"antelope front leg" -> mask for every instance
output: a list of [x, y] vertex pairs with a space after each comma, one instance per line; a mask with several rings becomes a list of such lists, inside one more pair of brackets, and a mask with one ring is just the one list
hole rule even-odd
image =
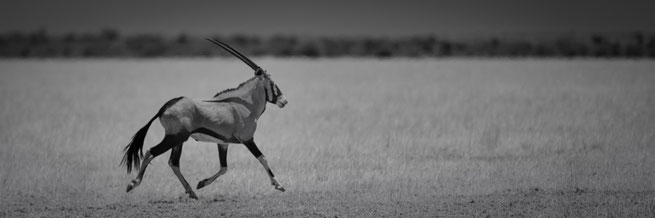
[[275, 177], [270, 168], [265, 157], [257, 147], [253, 140], [251, 140], [244, 143], [248, 149], [259, 161], [265, 169], [267, 172], [271, 181], [271, 183], [274, 187], [276, 189], [280, 191], [284, 192], [285, 190], [280, 184]]
[[271, 181], [271, 183], [274, 187], [276, 189], [280, 191], [284, 192], [285, 190], [277, 180], [271, 170], [264, 155], [262, 155], [257, 158], [262, 165], [267, 171], [268, 174]]

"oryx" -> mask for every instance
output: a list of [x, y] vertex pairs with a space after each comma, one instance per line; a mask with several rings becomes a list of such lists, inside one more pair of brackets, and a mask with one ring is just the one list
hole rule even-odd
[[[265, 157], [255, 144], [253, 137], [257, 125], [257, 121], [264, 111], [267, 102], [275, 104], [282, 109], [288, 102], [278, 87], [264, 70], [249, 59], [231, 47], [217, 40], [208, 39], [236, 56], [255, 70], [255, 76], [234, 88], [225, 90], [206, 100], [196, 100], [185, 97], [174, 98], [164, 104], [152, 119], [133, 136], [132, 140], [124, 149], [124, 155], [121, 163], [126, 165], [128, 174], [134, 168], [139, 169], [138, 176], [127, 186], [127, 193], [140, 184], [145, 171], [149, 163], [152, 159], [168, 150], [172, 149], [170, 158], [168, 163], [190, 197], [196, 199], [196, 195], [179, 170], [179, 161], [184, 142], [190, 137], [198, 141], [217, 143], [221, 167], [217, 173], [210, 177], [199, 182], [196, 189], [199, 189], [210, 184], [216, 179], [227, 172], [227, 154], [228, 144], [244, 144], [247, 148], [259, 161], [265, 169], [274, 188], [280, 191], [285, 191], [275, 177], [270, 168]], [[146, 151], [144, 156], [142, 151], [144, 139], [150, 125], [158, 117], [165, 131], [165, 136], [160, 143]]]

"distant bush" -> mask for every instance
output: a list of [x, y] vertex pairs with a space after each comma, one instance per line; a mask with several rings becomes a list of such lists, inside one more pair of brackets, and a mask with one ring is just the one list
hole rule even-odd
[[[288, 35], [278, 35], [266, 37], [239, 34], [230, 36], [215, 35], [210, 37], [226, 42], [244, 53], [254, 56], [271, 56], [288, 57], [297, 56], [314, 58], [347, 56], [354, 57], [443, 57], [458, 56], [491, 57], [596, 57], [655, 58], [655, 34], [639, 32], [633, 33], [579, 36], [562, 36], [557, 38], [536, 40], [520, 39], [504, 39], [500, 38], [456, 40], [442, 38], [432, 35], [390, 38], [372, 37], [312, 37]], [[57, 35], [49, 34], [45, 29], [39, 29], [29, 33], [11, 32], [0, 34], [0, 57], [24, 58], [37, 57], [155, 57], [204, 56], [231, 56], [227, 52], [212, 45], [200, 37], [183, 34], [176, 36], [166, 36], [151, 34], [122, 35], [118, 31], [111, 29], [102, 30], [96, 33], [69, 33]]]

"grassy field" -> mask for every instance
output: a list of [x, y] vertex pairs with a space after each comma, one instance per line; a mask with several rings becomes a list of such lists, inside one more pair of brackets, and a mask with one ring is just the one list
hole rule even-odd
[[[0, 216], [54, 216], [77, 215], [104, 216], [179, 216], [191, 214], [210, 216], [427, 216], [482, 215], [609, 216], [655, 216], [655, 62], [631, 60], [556, 60], [360, 59], [263, 59], [255, 60], [267, 70], [288, 98], [290, 104], [282, 110], [271, 104], [260, 120], [255, 138], [279, 180], [288, 190], [283, 193], [273, 189], [264, 170], [243, 145], [231, 145], [228, 154], [229, 172], [206, 188], [196, 191], [201, 200], [191, 201], [167, 164], [168, 152], [153, 161], [139, 187], [129, 194], [125, 193], [126, 186], [134, 177], [118, 166], [122, 156], [121, 151], [136, 131], [147, 122], [166, 101], [177, 96], [208, 98], [251, 77], [253, 72], [235, 59], [73, 60], [0, 60], [0, 67]], [[216, 145], [189, 140], [185, 145], [181, 162], [182, 172], [193, 186], [220, 169]], [[146, 149], [160, 141], [164, 130], [155, 121], [146, 138]]]

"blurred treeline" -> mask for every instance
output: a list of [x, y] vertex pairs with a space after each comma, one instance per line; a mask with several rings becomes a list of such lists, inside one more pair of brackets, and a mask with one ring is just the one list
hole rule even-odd
[[110, 29], [89, 33], [50, 34], [42, 29], [31, 32], [9, 32], [0, 34], [0, 57], [22, 58], [39, 57], [187, 57], [210, 56], [230, 56], [227, 52], [203, 39], [208, 37], [216, 38], [234, 47], [248, 55], [257, 56], [276, 56], [287, 57], [291, 56], [312, 57], [448, 57], [601, 57], [655, 58], [655, 34], [638, 32], [615, 34], [604, 34], [574, 35], [543, 37], [487, 37], [461, 39], [453, 38], [442, 38], [432, 35], [409, 37], [327, 37], [280, 35], [265, 37], [246, 35], [217, 35], [202, 37], [183, 34], [172, 36], [166, 36], [154, 34], [142, 34], [122, 35], [118, 31]]

